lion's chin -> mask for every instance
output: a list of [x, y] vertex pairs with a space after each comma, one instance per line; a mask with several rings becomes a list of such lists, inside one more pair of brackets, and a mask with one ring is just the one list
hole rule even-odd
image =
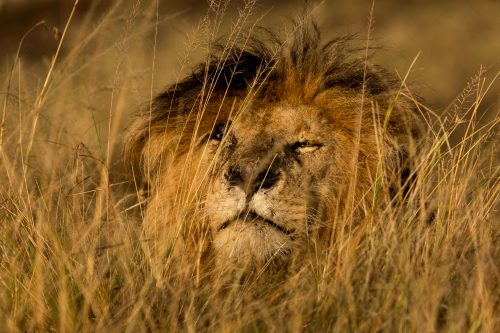
[[232, 223], [225, 228], [216, 232], [213, 239], [213, 245], [218, 263], [223, 265], [227, 263], [242, 266], [252, 265], [253, 266], [263, 266], [285, 261], [291, 251], [291, 242], [289, 236], [277, 229], [261, 221], [245, 222], [238, 220]]

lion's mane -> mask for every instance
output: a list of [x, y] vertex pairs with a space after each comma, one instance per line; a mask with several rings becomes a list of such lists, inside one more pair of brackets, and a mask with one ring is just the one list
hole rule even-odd
[[[314, 105], [319, 108], [332, 111], [331, 118], [339, 130], [343, 147], [352, 147], [339, 158], [332, 157], [331, 165], [339, 170], [337, 192], [340, 199], [334, 206], [327, 209], [326, 222], [343, 214], [340, 210], [345, 209], [350, 199], [352, 210], [365, 211], [372, 202], [378, 184], [393, 196], [397, 193], [404, 193], [409, 186], [411, 171], [411, 158], [415, 150], [414, 142], [422, 130], [414, 99], [406, 95], [399, 80], [382, 68], [370, 64], [362, 49], [353, 47], [354, 42], [352, 37], [337, 38], [322, 44], [319, 30], [313, 22], [303, 22], [297, 25], [289, 37], [282, 39], [266, 31], [257, 38], [249, 38], [243, 42], [214, 47], [210, 57], [184, 79], [170, 86], [152, 101], [152, 107], [145, 110], [130, 128], [126, 148], [126, 157], [135, 177], [148, 187], [151, 195], [165, 195], [163, 189], [170, 182], [180, 182], [168, 175], [167, 166], [177, 159], [185, 158], [202, 134], [212, 132], [216, 122], [226, 122], [238, 110], [243, 110], [250, 105], [256, 107], [286, 103], [290, 105]], [[161, 214], [162, 210], [155, 207], [156, 214]]]

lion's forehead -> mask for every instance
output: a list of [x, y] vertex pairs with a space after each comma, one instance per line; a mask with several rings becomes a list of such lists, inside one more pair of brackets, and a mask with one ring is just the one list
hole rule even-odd
[[270, 137], [274, 139], [281, 138], [300, 139], [301, 134], [310, 132], [314, 134], [320, 134], [324, 129], [326, 119], [324, 119], [320, 109], [313, 105], [279, 105], [255, 110], [252, 112], [244, 113], [234, 121], [234, 130], [245, 138], [249, 139]]

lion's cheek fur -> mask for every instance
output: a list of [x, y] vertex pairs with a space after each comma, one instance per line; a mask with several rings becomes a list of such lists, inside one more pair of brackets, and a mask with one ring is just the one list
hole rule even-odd
[[233, 219], [246, 208], [246, 194], [238, 187], [232, 187], [230, 188], [220, 182], [217, 182], [211, 186], [207, 194], [204, 208], [210, 221], [211, 228], [217, 230], [225, 222]]
[[154, 183], [150, 184], [150, 196], [144, 214], [142, 235], [145, 252], [153, 264], [157, 266], [175, 251], [185, 251], [187, 247], [198, 246], [190, 243], [195, 233], [204, 234], [205, 222], [205, 213], [199, 210], [204, 194], [203, 190], [206, 166], [203, 156], [191, 155], [189, 162], [185, 156], [178, 157], [174, 164], [165, 159], [164, 167], [158, 173]]

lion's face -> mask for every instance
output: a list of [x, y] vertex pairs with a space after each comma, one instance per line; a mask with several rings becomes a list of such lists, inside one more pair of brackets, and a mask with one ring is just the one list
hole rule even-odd
[[242, 113], [228, 124], [218, 124], [208, 143], [214, 163], [208, 186], [204, 208], [208, 218], [214, 246], [217, 255], [238, 260], [249, 260], [261, 263], [273, 258], [280, 259], [288, 254], [303, 241], [322, 218], [322, 199], [330, 187], [330, 183], [335, 176], [335, 167], [333, 163], [336, 145], [334, 131], [326, 114], [316, 107], [304, 105], [279, 105]]

